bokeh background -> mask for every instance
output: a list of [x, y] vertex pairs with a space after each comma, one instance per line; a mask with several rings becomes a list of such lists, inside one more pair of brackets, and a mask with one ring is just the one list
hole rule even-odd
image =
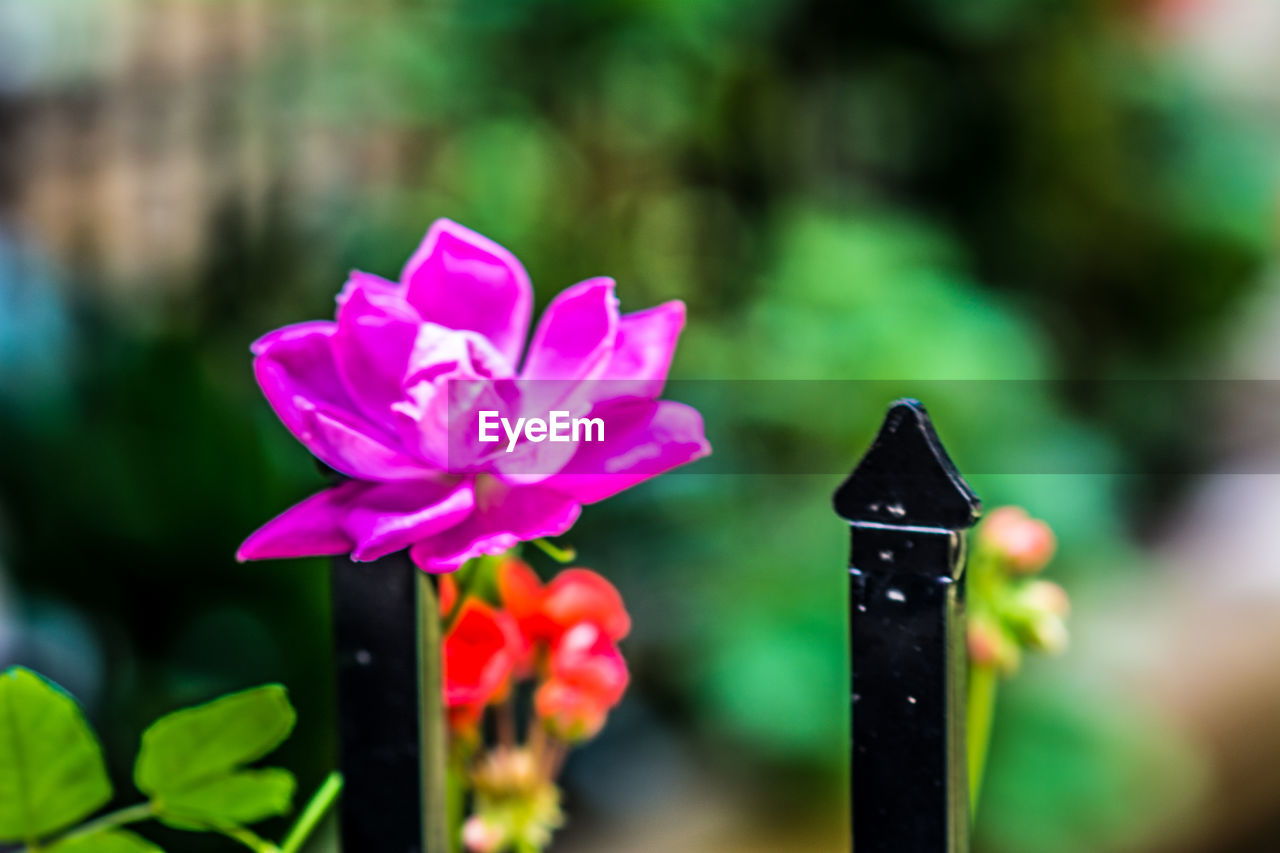
[[[798, 450], [853, 462], [895, 394], [921, 393], [955, 458], [989, 506], [1018, 502], [1055, 525], [1062, 547], [1050, 574], [1073, 593], [1073, 647], [1062, 659], [1032, 659], [1003, 697], [976, 844], [985, 853], [1260, 853], [1280, 849], [1280, 477], [1280, 417], [1217, 399], [1218, 379], [1269, 379], [1280, 373], [1280, 5], [1268, 0], [909, 0], [887, 3], [762, 0], [362, 0], [0, 0], [0, 663], [23, 662], [62, 682], [85, 703], [122, 782], [143, 725], [166, 710], [270, 679], [289, 685], [302, 721], [281, 758], [310, 790], [334, 763], [327, 567], [322, 559], [238, 566], [232, 555], [244, 534], [323, 482], [308, 456], [279, 425], [251, 381], [248, 342], [273, 326], [327, 315], [350, 267], [394, 277], [434, 217], [450, 216], [509, 246], [530, 269], [541, 305], [565, 285], [599, 273], [617, 277], [625, 309], [681, 297], [691, 313], [674, 374], [687, 379], [861, 380], [836, 407], [826, 395], [762, 393], [705, 410], [718, 460], [770, 460], [665, 477], [587, 511], [570, 538], [584, 562], [615, 579], [634, 610], [633, 690], [600, 739], [571, 759], [566, 780], [572, 822], [554, 849], [619, 853], [846, 850], [845, 532], [827, 504], [839, 473], [787, 475]], [[230, 851], [230, 842], [155, 833], [171, 850]]]

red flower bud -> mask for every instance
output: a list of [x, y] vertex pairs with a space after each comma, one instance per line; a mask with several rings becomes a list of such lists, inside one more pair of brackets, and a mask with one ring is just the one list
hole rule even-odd
[[501, 563], [497, 572], [497, 581], [499, 596], [505, 609], [513, 617], [523, 638], [520, 670], [527, 672], [532, 669], [534, 646], [541, 642], [550, 642], [557, 633], [543, 611], [545, 591], [537, 575], [527, 563], [515, 558], [508, 558]]
[[969, 619], [967, 631], [967, 642], [970, 662], [974, 665], [994, 667], [1004, 675], [1010, 675], [1018, 669], [1021, 658], [1021, 652], [1016, 642], [1003, 629], [986, 618], [975, 615]]
[[554, 648], [550, 660], [548, 681], [540, 687], [535, 697], [536, 712], [557, 736], [572, 742], [586, 739], [595, 735], [603, 725], [608, 712], [621, 700], [629, 681], [629, 675], [625, 661], [615, 645], [603, 631], [594, 624], [584, 622], [566, 631]]
[[1056, 538], [1051, 528], [1043, 521], [1031, 518], [1024, 510], [1018, 507], [1009, 506], [999, 508], [991, 512], [984, 522], [982, 529], [982, 540], [1000, 555], [1011, 571], [1021, 574], [1029, 574], [1039, 571], [1050, 561], [1056, 549]]
[[451, 614], [457, 601], [458, 591], [457, 584], [452, 575], [440, 575], [438, 595], [441, 615], [445, 619]]
[[444, 640], [443, 657], [445, 702], [454, 730], [463, 730], [475, 727], [486, 705], [505, 696], [519, 651], [519, 634], [509, 616], [476, 599], [468, 599], [453, 626]]
[[591, 739], [602, 729], [607, 717], [608, 709], [593, 696], [570, 685], [554, 681], [543, 683], [535, 695], [535, 707], [538, 715], [554, 735], [569, 743], [575, 743]]
[[619, 592], [608, 580], [593, 571], [583, 568], [571, 568], [560, 573], [546, 588], [543, 612], [560, 634], [581, 623], [594, 624], [612, 641], [620, 641], [630, 632], [631, 622]]
[[630, 632], [631, 621], [618, 590], [602, 576], [586, 568], [571, 568], [560, 573], [547, 586], [542, 586], [537, 576], [525, 562], [512, 558], [503, 562], [498, 571], [498, 588], [503, 605], [517, 621], [524, 636], [533, 644], [553, 644], [568, 630], [581, 623], [595, 624], [610, 640], [619, 641]]

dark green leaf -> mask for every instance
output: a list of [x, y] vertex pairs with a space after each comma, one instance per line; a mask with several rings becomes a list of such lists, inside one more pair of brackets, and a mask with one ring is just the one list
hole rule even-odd
[[223, 775], [170, 792], [155, 800], [159, 820], [177, 828], [193, 830], [217, 829], [247, 824], [285, 813], [290, 809], [295, 786], [293, 774], [281, 769], [269, 768]]
[[90, 814], [109, 800], [112, 792], [99, 743], [74, 699], [53, 683], [22, 667], [13, 667], [0, 674], [0, 840], [30, 841], [42, 838]]
[[269, 753], [287, 738], [293, 727], [296, 716], [282, 685], [269, 685], [219, 698], [207, 704], [179, 711], [161, 718], [144, 733], [134, 775], [138, 788], [150, 796], [169, 799], [170, 795], [222, 776]]
[[71, 839], [58, 843], [47, 849], [47, 853], [165, 853], [162, 849], [136, 834], [122, 830], [112, 830]]

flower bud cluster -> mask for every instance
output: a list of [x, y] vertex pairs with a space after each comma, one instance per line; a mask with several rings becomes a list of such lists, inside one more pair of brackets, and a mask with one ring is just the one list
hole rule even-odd
[[1021, 507], [1005, 506], [990, 512], [977, 531], [973, 556], [970, 562], [968, 640], [970, 660], [973, 665], [993, 667], [1005, 675], [1011, 675], [1019, 668], [1023, 652], [1029, 650], [1056, 654], [1065, 650], [1068, 640], [1066, 620], [1071, 606], [1067, 594], [1058, 584], [1035, 577], [1051, 560], [1056, 550], [1056, 539], [1052, 530], [1044, 521], [1032, 518]]
[[[462, 843], [473, 853], [543, 850], [562, 820], [555, 780], [568, 748], [596, 736], [629, 685], [629, 670], [616, 644], [630, 632], [631, 622], [618, 590], [599, 574], [584, 568], [568, 568], [544, 585], [530, 566], [512, 555], [493, 561], [479, 561], [460, 582], [449, 575], [441, 578], [441, 608], [448, 625], [443, 647], [445, 704], [452, 734], [455, 771], [470, 784], [473, 814], [462, 827]], [[516, 730], [517, 684], [533, 682], [532, 718], [522, 743]], [[484, 721], [489, 713], [498, 743], [485, 744]], [[477, 588], [489, 590], [489, 601], [468, 591]]]

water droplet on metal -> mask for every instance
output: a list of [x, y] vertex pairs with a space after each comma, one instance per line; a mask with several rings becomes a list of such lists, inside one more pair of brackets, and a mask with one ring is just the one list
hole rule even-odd
[[886, 597], [890, 600], [901, 603], [906, 603], [906, 596], [902, 591], [895, 588], [891, 588], [886, 593]]

